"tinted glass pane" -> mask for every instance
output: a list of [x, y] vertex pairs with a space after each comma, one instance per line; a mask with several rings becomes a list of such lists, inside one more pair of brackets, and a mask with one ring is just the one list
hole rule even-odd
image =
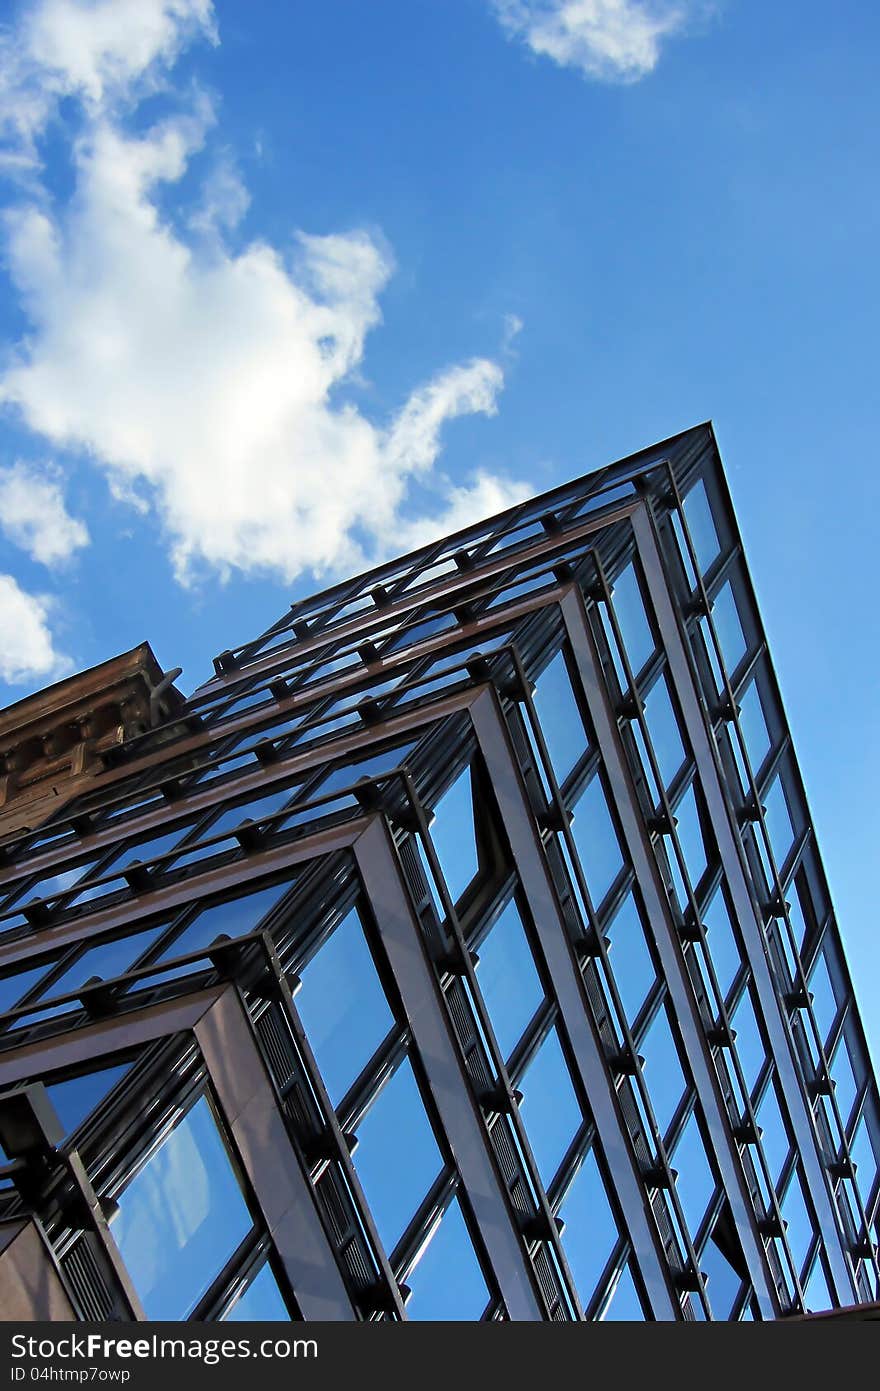
[[644, 1314], [639, 1297], [628, 1265], [625, 1265], [621, 1272], [602, 1317], [606, 1321], [624, 1321], [643, 1320]]
[[632, 1025], [656, 977], [655, 971], [634, 897], [629, 893], [607, 931], [611, 941], [610, 963], [628, 1022]]
[[582, 1114], [578, 1104], [556, 1030], [552, 1029], [543, 1041], [518, 1085], [523, 1094], [520, 1112], [542, 1181], [546, 1186], [555, 1174], [582, 1121]]
[[409, 1061], [405, 1060], [384, 1086], [358, 1128], [358, 1144], [353, 1155], [354, 1163], [381, 1238], [388, 1252], [392, 1250], [441, 1169], [441, 1159]]
[[730, 582], [723, 585], [713, 602], [712, 616], [726, 667], [729, 675], [733, 673], [746, 653], [747, 646]]
[[674, 809], [674, 816], [677, 822], [676, 831], [692, 888], [697, 886], [707, 866], [707, 857], [697, 807], [694, 787], [692, 783]]
[[762, 1129], [761, 1143], [774, 1186], [777, 1184], [790, 1149], [790, 1144], [774, 1089], [771, 1084], [765, 1092], [756, 1113], [757, 1124]]
[[131, 1064], [125, 1063], [116, 1066], [99, 1070], [47, 1086], [47, 1093], [67, 1135], [77, 1128], [104, 1098], [129, 1069]]
[[786, 1237], [799, 1274], [803, 1266], [813, 1235], [813, 1227], [804, 1200], [798, 1176], [794, 1174], [780, 1206], [783, 1221], [787, 1223]]
[[823, 1043], [827, 1040], [837, 1013], [837, 1006], [824, 953], [820, 952], [808, 982], [808, 990], [813, 997], [812, 1008]]
[[251, 1220], [226, 1150], [206, 1099], [199, 1099], [119, 1196], [119, 1211], [111, 1228], [149, 1320], [184, 1319], [251, 1229]]
[[320, 785], [319, 791], [322, 796], [339, 788], [351, 786], [362, 777], [375, 777], [386, 771], [404, 764], [408, 755], [415, 746], [414, 742], [408, 742], [333, 769]]
[[333, 1104], [338, 1103], [392, 1027], [394, 1020], [378, 977], [357, 913], [353, 909], [301, 972], [302, 986], [296, 997], [296, 1004]]
[[575, 805], [572, 830], [576, 848], [593, 903], [599, 905], [622, 867], [622, 856], [599, 777], [594, 777]]
[[213, 838], [240, 825], [243, 820], [259, 821], [282, 809], [291, 798], [296, 789], [290, 787], [250, 802], [229, 808], [225, 811], [202, 832], [203, 836]]
[[707, 931], [707, 941], [713, 965], [722, 993], [726, 996], [741, 965], [741, 959], [723, 893], [719, 890], [715, 894], [703, 916], [703, 924]]
[[42, 994], [46, 999], [79, 990], [93, 975], [109, 980], [126, 972], [132, 964], [157, 938], [167, 927], [167, 923], [121, 939], [107, 942], [86, 952]]
[[771, 742], [758, 690], [757, 683], [753, 680], [739, 699], [740, 712], [739, 722], [743, 735], [749, 759], [753, 772], [758, 771], [771, 747]]
[[262, 1267], [243, 1294], [225, 1316], [225, 1321], [254, 1321], [273, 1322], [290, 1321], [290, 1316], [269, 1264], [267, 1261]]
[[672, 1167], [678, 1171], [676, 1185], [684, 1214], [691, 1236], [695, 1239], [716, 1185], [706, 1154], [696, 1117], [692, 1112], [674, 1149], [671, 1161]]
[[534, 703], [557, 781], [561, 784], [587, 748], [587, 737], [573, 691], [563, 652], [559, 651], [537, 679]]
[[172, 849], [188, 831], [190, 827], [180, 827], [171, 832], [140, 841], [130, 846], [125, 850], [107, 866], [105, 872], [112, 870], [115, 874], [134, 860], [147, 861]]
[[511, 900], [480, 946], [477, 979], [502, 1053], [506, 1058], [519, 1040], [543, 997], [543, 991], [515, 902]]
[[43, 965], [39, 967], [0, 979], [0, 1013], [13, 1009], [19, 1002], [24, 994], [28, 992], [47, 972], [49, 966]]
[[637, 1050], [645, 1059], [644, 1074], [651, 1102], [661, 1134], [665, 1132], [680, 1102], [685, 1086], [685, 1081], [665, 1010], [661, 1008], [653, 1020], [647, 1033]]
[[612, 591], [612, 601], [620, 632], [633, 674], [637, 675], [654, 650], [654, 643], [634, 568], [631, 563], [614, 581]]
[[731, 1026], [736, 1034], [735, 1047], [746, 1082], [751, 1094], [765, 1060], [764, 1048], [748, 990], [745, 990], [731, 1018]]
[[595, 1156], [591, 1151], [583, 1161], [567, 1191], [558, 1213], [565, 1223], [561, 1239], [575, 1281], [583, 1310], [593, 1295], [618, 1238], [618, 1232]]
[[835, 1085], [835, 1096], [844, 1124], [848, 1120], [856, 1097], [856, 1084], [852, 1066], [845, 1040], [841, 1039], [830, 1065], [830, 1072]]
[[765, 810], [765, 822], [777, 867], [783, 866], [794, 840], [794, 830], [780, 779], [777, 776], [762, 799]]
[[664, 786], [668, 788], [684, 759], [684, 749], [665, 680], [661, 677], [652, 687], [645, 700], [645, 718]]
[[221, 934], [234, 938], [255, 931], [270, 909], [291, 888], [288, 883], [229, 901], [217, 904], [204, 910], [158, 957], [158, 962], [195, 952], [208, 946]]
[[457, 1198], [445, 1213], [406, 1279], [413, 1295], [406, 1305], [406, 1317], [411, 1320], [478, 1320], [487, 1306], [489, 1295]]
[[710, 1239], [705, 1245], [699, 1259], [700, 1269], [707, 1279], [707, 1293], [714, 1319], [726, 1319], [730, 1314], [742, 1284], [741, 1278], [729, 1263], [714, 1241]]
[[453, 902], [458, 900], [473, 878], [478, 869], [470, 770], [468, 767], [442, 798], [435, 809], [435, 816], [430, 828], [431, 837]]
[[700, 570], [704, 575], [720, 552], [718, 537], [705, 489], [702, 481], [698, 481], [683, 498], [682, 507]]

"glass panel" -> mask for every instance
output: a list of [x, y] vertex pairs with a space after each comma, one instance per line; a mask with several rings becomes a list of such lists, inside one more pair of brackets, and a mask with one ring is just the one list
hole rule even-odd
[[692, 1237], [696, 1238], [707, 1207], [716, 1187], [715, 1180], [709, 1164], [695, 1112], [688, 1119], [671, 1157], [671, 1166], [678, 1171], [676, 1186], [686, 1221]]
[[154, 857], [172, 849], [190, 828], [186, 826], [181, 826], [170, 832], [137, 842], [121, 852], [106, 868], [117, 874], [134, 860], [148, 861]]
[[65, 1135], [69, 1134], [78, 1127], [105, 1098], [116, 1084], [129, 1070], [132, 1064], [124, 1063], [46, 1086], [47, 1094], [64, 1128]]
[[774, 1088], [771, 1084], [766, 1090], [756, 1111], [757, 1124], [762, 1129], [761, 1143], [767, 1162], [773, 1184], [777, 1185], [791, 1148], [790, 1143]]
[[756, 681], [753, 680], [740, 697], [738, 703], [740, 707], [739, 723], [752, 769], [756, 774], [771, 748], [771, 742]]
[[214, 838], [237, 827], [245, 820], [260, 821], [282, 809], [292, 796], [296, 789], [292, 786], [247, 803], [239, 804], [224, 811], [202, 833], [203, 837]]
[[685, 1080], [665, 1009], [660, 1008], [637, 1051], [645, 1057], [644, 1075], [655, 1116], [661, 1133], [665, 1133], [681, 1099], [685, 1086]]
[[618, 1239], [618, 1232], [595, 1156], [591, 1151], [584, 1159], [567, 1191], [558, 1213], [565, 1225], [562, 1235], [562, 1244], [577, 1287], [582, 1313], [592, 1297]]
[[560, 785], [587, 749], [587, 737], [571, 683], [563, 652], [559, 651], [537, 679], [534, 702], [554, 772]]
[[716, 974], [722, 994], [726, 997], [742, 963], [724, 895], [720, 889], [715, 894], [703, 915], [703, 924], [707, 931], [707, 942]]
[[794, 839], [794, 830], [780, 779], [778, 774], [762, 800], [765, 810], [764, 819], [774, 857], [778, 868], [784, 865]]
[[819, 1032], [824, 1045], [827, 1040], [837, 1014], [837, 1006], [824, 952], [820, 951], [808, 982], [808, 990], [813, 995], [812, 1006], [813, 1014], [819, 1027]]
[[871, 1143], [866, 1121], [864, 1115], [858, 1124], [850, 1150], [851, 1156], [856, 1169], [857, 1181], [863, 1204], [867, 1209], [872, 1195], [877, 1169], [877, 1164]]
[[760, 1034], [754, 1010], [747, 989], [743, 994], [731, 1018], [731, 1026], [736, 1034], [735, 1046], [739, 1060], [750, 1094], [753, 1090], [765, 1060], [764, 1046]]
[[268, 1261], [266, 1261], [244, 1292], [224, 1317], [224, 1321], [232, 1321], [283, 1322], [290, 1321], [290, 1316]]
[[111, 1229], [149, 1320], [176, 1320], [185, 1318], [251, 1229], [252, 1221], [208, 1102], [202, 1096], [168, 1135], [118, 1197], [119, 1210]]
[[856, 1098], [856, 1083], [851, 1062], [844, 1038], [842, 1038], [830, 1063], [830, 1073], [835, 1085], [835, 1098], [844, 1123], [846, 1125]]
[[600, 779], [595, 775], [575, 806], [572, 827], [573, 838], [593, 904], [598, 906], [610, 888], [622, 866], [622, 856]]
[[689, 589], [693, 590], [696, 584], [696, 574], [685, 542], [683, 529], [680, 515], [677, 510], [671, 513], [671, 522], [685, 574], [686, 581]]
[[630, 1269], [627, 1263], [620, 1273], [602, 1317], [604, 1321], [632, 1321], [644, 1319], [644, 1314]]
[[106, 942], [85, 952], [49, 987], [43, 993], [41, 998], [52, 998], [79, 990], [90, 977], [97, 976], [109, 981], [129, 970], [132, 964], [167, 928], [166, 923], [129, 936]]
[[816, 1258], [811, 1273], [804, 1290], [804, 1302], [806, 1311], [814, 1313], [828, 1310], [833, 1306], [822, 1264], [821, 1258]]
[[234, 938], [255, 931], [272, 906], [280, 900], [290, 887], [290, 882], [217, 904], [203, 910], [156, 959], [161, 961], [192, 953], [208, 946], [221, 934]]
[[716, 692], [721, 692], [724, 688], [724, 683], [714, 643], [711, 636], [708, 623], [705, 617], [700, 617], [697, 625], [702, 641], [703, 646], [712, 675]]
[[459, 899], [474, 877], [479, 868], [474, 825], [474, 815], [470, 768], [467, 768], [438, 802], [430, 829], [431, 838], [453, 902]]
[[520, 1113], [542, 1182], [547, 1186], [555, 1174], [583, 1119], [555, 1027], [546, 1036], [518, 1084], [523, 1094]]
[[515, 902], [511, 899], [479, 948], [476, 975], [502, 1055], [507, 1059], [543, 999], [543, 991]]
[[699, 480], [690, 490], [682, 501], [682, 508], [700, 570], [704, 575], [720, 552], [720, 544], [703, 482]]
[[727, 581], [712, 601], [712, 617], [728, 674], [732, 675], [747, 652], [747, 646], [730, 582]]
[[50, 965], [44, 965], [0, 979], [0, 1014], [13, 1009], [23, 997], [50, 969]]
[[633, 894], [629, 893], [607, 931], [611, 940], [610, 963], [628, 1022], [632, 1024], [656, 979], [654, 964], [650, 954], [641, 920]]
[[323, 1076], [332, 1103], [336, 1106], [395, 1023], [386, 999], [356, 911], [352, 910], [301, 972], [302, 986], [296, 997], [296, 1005]]
[[630, 564], [614, 581], [612, 589], [612, 602], [620, 631], [633, 674], [637, 675], [653, 652], [655, 644], [648, 621], [634, 566]]
[[322, 796], [341, 788], [351, 786], [363, 777], [376, 777], [389, 770], [403, 765], [415, 745], [415, 741], [410, 741], [335, 768], [328, 775], [321, 783], [318, 792]]
[[681, 766], [685, 755], [680, 733], [673, 709], [666, 680], [662, 677], [655, 682], [645, 700], [645, 718], [664, 787], [668, 787]]
[[406, 1282], [412, 1290], [412, 1296], [406, 1305], [406, 1315], [409, 1320], [463, 1321], [480, 1319], [489, 1301], [489, 1292], [481, 1270], [457, 1199], [455, 1199], [431, 1234], [406, 1278]]
[[742, 1282], [741, 1277], [730, 1264], [714, 1241], [711, 1239], [706, 1242], [699, 1259], [699, 1267], [707, 1279], [707, 1294], [714, 1319], [726, 1319], [730, 1314], [741, 1288]]
[[359, 1126], [353, 1161], [386, 1251], [391, 1252], [439, 1173], [442, 1161], [409, 1061], [405, 1060], [385, 1084]]
[[677, 822], [676, 831], [692, 888], [696, 888], [707, 866], [707, 856], [697, 806], [694, 785], [691, 784], [678, 803], [673, 813]]
[[814, 1234], [812, 1224], [806, 1207], [797, 1172], [792, 1177], [780, 1207], [783, 1220], [787, 1224], [786, 1238], [799, 1274], [803, 1266]]

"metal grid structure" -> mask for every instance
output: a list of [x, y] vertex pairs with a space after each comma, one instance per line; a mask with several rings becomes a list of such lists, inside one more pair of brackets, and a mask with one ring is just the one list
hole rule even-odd
[[105, 771], [53, 820], [0, 846], [0, 1218], [33, 1217], [79, 1318], [772, 1319], [878, 1299], [878, 1095], [795, 757], [711, 427], [699, 427], [297, 605], [256, 640], [227, 650], [175, 720], [104, 754]]

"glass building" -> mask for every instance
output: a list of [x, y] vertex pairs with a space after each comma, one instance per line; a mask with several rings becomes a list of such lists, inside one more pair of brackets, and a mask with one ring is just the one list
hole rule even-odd
[[878, 1095], [805, 796], [712, 429], [706, 424], [295, 605], [261, 635], [219, 654], [211, 680], [103, 746], [96, 767], [59, 808], [5, 835], [0, 851], [0, 1288], [17, 1272], [25, 1316], [121, 1319], [771, 1320], [878, 1300]]

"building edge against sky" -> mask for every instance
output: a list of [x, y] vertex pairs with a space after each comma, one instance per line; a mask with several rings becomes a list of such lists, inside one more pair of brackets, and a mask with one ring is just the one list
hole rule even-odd
[[0, 1298], [10, 1317], [196, 1319], [772, 1319], [877, 1300], [880, 1125], [877, 1090], [802, 784], [711, 426], [703, 425], [297, 604], [261, 635], [218, 654], [213, 677], [185, 700], [144, 645], [0, 713]]

